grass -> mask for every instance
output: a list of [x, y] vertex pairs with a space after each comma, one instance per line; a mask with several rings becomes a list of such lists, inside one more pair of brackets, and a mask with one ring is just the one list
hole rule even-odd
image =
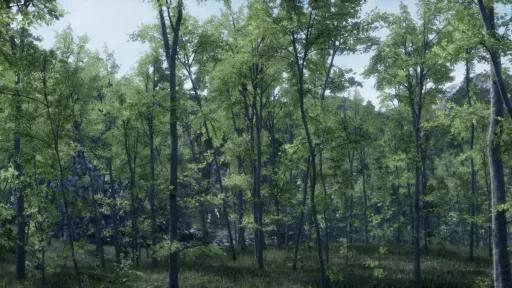
[[[295, 288], [318, 287], [319, 280], [318, 263], [315, 249], [311, 247], [302, 247], [297, 271], [291, 271], [292, 250], [269, 248], [265, 253], [265, 271], [260, 271], [254, 266], [253, 254], [249, 251], [240, 254], [236, 262], [232, 261], [229, 255], [217, 249], [200, 249], [183, 253], [180, 262], [180, 286], [184, 288], [225, 288], [264, 288]], [[408, 246], [353, 246], [348, 255], [337, 248], [331, 248], [329, 271], [334, 287], [411, 287], [413, 283], [412, 252]], [[425, 287], [490, 287], [492, 262], [481, 250], [473, 263], [468, 262], [465, 249], [454, 247], [433, 248], [428, 255], [423, 254], [422, 263], [423, 283]], [[166, 262], [162, 260], [158, 269], [149, 269], [149, 259], [144, 257], [139, 269], [131, 269], [126, 265], [113, 269], [112, 249], [107, 247], [107, 256], [108, 269], [102, 271], [97, 265], [94, 256], [94, 247], [84, 246], [79, 256], [79, 261], [84, 280], [85, 287], [167, 287], [167, 279]], [[47, 287], [64, 288], [73, 287], [73, 276], [68, 250], [59, 242], [53, 244], [48, 253], [51, 264], [48, 268]], [[33, 270], [32, 265], [28, 265], [30, 277], [21, 285], [13, 279], [14, 271], [13, 255], [6, 255], [0, 263], [0, 287], [40, 287], [39, 272]], [[213, 253], [208, 250], [218, 251]]]

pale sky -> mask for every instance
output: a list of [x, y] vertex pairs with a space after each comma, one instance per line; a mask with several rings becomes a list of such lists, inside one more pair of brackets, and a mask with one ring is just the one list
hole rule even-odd
[[[103, 51], [105, 46], [114, 51], [116, 59], [120, 67], [120, 74], [126, 74], [134, 67], [137, 61], [147, 50], [146, 45], [129, 41], [129, 34], [137, 30], [141, 25], [156, 22], [157, 18], [156, 12], [148, 1], [138, 0], [59, 0], [60, 6], [67, 12], [64, 17], [50, 26], [38, 27], [34, 33], [43, 37], [43, 46], [49, 49], [53, 44], [56, 32], [61, 31], [69, 25], [76, 35], [88, 35], [90, 40], [89, 47], [94, 50]], [[341, 57], [335, 63], [340, 66], [353, 69], [357, 73], [356, 78], [363, 83], [363, 87], [359, 89], [364, 97], [378, 106], [378, 92], [374, 89], [374, 79], [365, 79], [360, 75], [368, 64], [370, 56], [369, 54], [361, 54]], [[210, 16], [219, 14], [222, 6], [222, 1], [208, 1], [198, 5], [196, 0], [185, 0], [186, 12], [200, 19], [205, 19]], [[362, 11], [367, 12], [374, 8], [388, 12], [398, 12], [400, 1], [394, 0], [368, 0]], [[413, 13], [416, 8], [416, 0], [403, 0], [403, 3], [407, 4]], [[233, 0], [233, 5], [236, 9], [245, 1], [241, 0]]]

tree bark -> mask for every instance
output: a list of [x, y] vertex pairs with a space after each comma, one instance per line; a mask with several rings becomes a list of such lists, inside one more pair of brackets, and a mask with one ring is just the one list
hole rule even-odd
[[[492, 197], [493, 258], [494, 269], [494, 286], [497, 288], [512, 287], [512, 277], [510, 269], [510, 261], [508, 253], [506, 209], [502, 207], [506, 202], [506, 192], [501, 151], [501, 140], [504, 130], [502, 120], [503, 114], [503, 105], [505, 104], [511, 117], [512, 115], [512, 106], [509, 100], [504, 80], [502, 75], [501, 56], [497, 49], [487, 47], [491, 61], [490, 67], [492, 72], [491, 107], [491, 111], [489, 124], [488, 145], [488, 155], [490, 174], [490, 182]], [[497, 39], [497, 35], [494, 11], [494, 7], [492, 2], [485, 4], [482, 0], [478, 0], [478, 4], [486, 32], [493, 39]]]
[[310, 172], [311, 161], [308, 156], [308, 160], [306, 162], [306, 171], [304, 172], [303, 183], [303, 189], [302, 200], [300, 210], [299, 222], [297, 223], [297, 227], [295, 236], [294, 257], [292, 268], [294, 271], [296, 270], [298, 255], [299, 248], [301, 235], [304, 228], [304, 220], [307, 201], [307, 193], [308, 181]]
[[[26, 234], [25, 203], [24, 191], [17, 182], [14, 195], [16, 195], [16, 224], [17, 228], [16, 247], [16, 278], [20, 280], [26, 278], [26, 240], [25, 242]], [[22, 110], [21, 105], [21, 101], [18, 89], [16, 89], [15, 102], [15, 128], [13, 133], [14, 143], [14, 166], [16, 173], [16, 178], [21, 179], [23, 172], [23, 167], [21, 159], [21, 139], [19, 129]], [[17, 75], [16, 86], [19, 86], [20, 79], [19, 75]]]
[[[470, 163], [470, 183], [471, 187], [470, 204], [470, 231], [469, 256], [469, 260], [474, 261], [475, 232], [475, 220], [476, 202], [476, 173], [473, 156], [471, 156]], [[465, 87], [467, 99], [468, 106], [472, 108], [472, 102], [470, 92], [471, 78], [470, 74], [471, 64], [469, 60], [466, 60], [465, 67]], [[475, 133], [475, 126], [473, 122], [471, 122], [470, 133], [470, 150], [472, 153], [474, 149]]]
[[94, 212], [94, 218], [93, 218], [95, 230], [96, 257], [99, 257], [100, 265], [103, 270], [106, 266], [104, 254], [103, 239], [103, 233], [102, 216], [96, 199], [97, 195], [100, 190], [100, 185], [93, 185], [93, 175], [89, 171], [89, 177], [90, 181], [89, 184], [89, 193], [91, 197], [91, 200]]
[[[498, 49], [494, 47], [490, 47], [485, 44], [484, 43], [484, 47], [487, 51], [489, 55], [491, 63], [491, 70], [494, 75], [497, 87], [496, 87], [498, 95], [499, 95], [509, 114], [512, 118], [512, 104], [510, 101], [509, 96], [507, 92], [506, 82], [503, 76], [501, 59], [501, 55]], [[491, 39], [497, 41], [501, 41], [497, 35], [495, 19], [494, 5], [494, 1], [489, 1], [488, 3], [484, 3], [484, 0], [478, 0], [477, 2], [480, 12], [484, 26], [485, 31]]]
[[487, 245], [488, 255], [489, 257], [493, 257], [493, 252], [492, 229], [492, 195], [489, 180], [489, 173], [488, 158], [485, 151], [483, 151], [482, 154], [482, 158], [484, 173], [485, 186], [486, 190], [487, 200], [487, 212], [488, 216], [487, 219], [488, 223], [487, 232], [487, 238], [488, 242]]
[[139, 265], [139, 259], [138, 255], [139, 251], [139, 238], [138, 240], [139, 232], [138, 222], [137, 205], [137, 197], [135, 193], [136, 162], [137, 136], [132, 138], [135, 143], [130, 143], [130, 134], [128, 130], [131, 129], [129, 120], [127, 120], [123, 123], [124, 141], [124, 145], [126, 157], [129, 173], [129, 187], [130, 199], [131, 233], [131, 238], [132, 262], [137, 268]]
[[[25, 200], [23, 191], [18, 183], [16, 183], [13, 193], [16, 198], [16, 226], [17, 230], [16, 239], [16, 279], [21, 280], [26, 279], [26, 229], [25, 206]], [[14, 120], [13, 143], [14, 152], [13, 159], [14, 168], [16, 172], [16, 179], [20, 180], [23, 174], [23, 165], [21, 159], [21, 148], [20, 123], [22, 116], [22, 109], [21, 96], [19, 91], [21, 82], [21, 77], [18, 71], [16, 72], [14, 85], [15, 85], [14, 101], [15, 111]], [[13, 57], [18, 57], [18, 44], [14, 36], [10, 36], [9, 38]]]
[[[153, 249], [156, 247], [157, 243], [156, 235], [157, 233], [157, 226], [156, 203], [155, 205], [156, 197], [156, 190], [155, 165], [156, 159], [155, 155], [154, 136], [154, 116], [153, 111], [154, 105], [153, 103], [157, 85], [156, 76], [155, 65], [153, 65], [153, 71], [152, 100], [146, 118], [148, 130], [149, 156], [149, 161], [150, 181], [148, 197], [150, 208], [150, 213], [151, 223], [150, 232], [151, 244]], [[157, 266], [157, 259], [154, 252], [152, 250], [151, 255], [151, 266], [154, 270]]]
[[[237, 202], [237, 224], [238, 228], [237, 235], [237, 243], [241, 250], [245, 250], [246, 248], [245, 228], [243, 224], [244, 213], [245, 209], [244, 196], [242, 189], [239, 189], [236, 194]], [[238, 137], [242, 137], [242, 129], [238, 127], [236, 123], [235, 115], [232, 111], [232, 118], [234, 130]], [[243, 174], [243, 163], [241, 155], [237, 155], [237, 168], [239, 174]]]
[[329, 219], [328, 215], [330, 211], [329, 207], [330, 199], [328, 199], [329, 195], [327, 193], [324, 171], [323, 166], [323, 150], [319, 148], [319, 165], [320, 179], [323, 192], [324, 200], [323, 219], [325, 227], [324, 226], [325, 248], [325, 254], [326, 264], [329, 265], [329, 259], [330, 261], [329, 252]]
[[[148, 136], [150, 155], [149, 159], [150, 173], [150, 183], [148, 197], [150, 207], [151, 229], [150, 233], [151, 243], [152, 247], [155, 248], [157, 244], [156, 233], [157, 235], [157, 225], [156, 206], [155, 202], [156, 198], [156, 188], [155, 181], [156, 183], [155, 172], [155, 154], [154, 139], [153, 114], [148, 115]], [[154, 252], [151, 252], [151, 264], [152, 268], [157, 268], [157, 259], [154, 254]]]
[[113, 244], [115, 252], [115, 260], [117, 265], [121, 264], [121, 255], [120, 238], [120, 234], [119, 221], [117, 207], [116, 190], [113, 172], [112, 156], [107, 158], [107, 164], [109, 176], [110, 193], [109, 197], [112, 202], [112, 210], [111, 214], [113, 225]]
[[[163, 8], [159, 6], [159, 16], [162, 36], [163, 40], [165, 56], [169, 70], [169, 94], [170, 112], [169, 116], [170, 146], [170, 159], [169, 164], [170, 168], [169, 183], [169, 209], [170, 213], [169, 226], [169, 237], [172, 248], [178, 239], [178, 217], [177, 202], [178, 180], [178, 147], [177, 118], [177, 108], [176, 65], [176, 61], [178, 50], [179, 35], [183, 14], [183, 0], [178, 0], [177, 5], [177, 14], [175, 22], [169, 18], [173, 30], [172, 47], [169, 39], [166, 21], [164, 15]], [[168, 288], [179, 288], [178, 275], [178, 253], [177, 249], [171, 249], [169, 256], [169, 270], [168, 281], [169, 279]]]
[[360, 153], [360, 165], [362, 181], [363, 199], [363, 210], [364, 232], [364, 245], [368, 245], [369, 241], [368, 232], [368, 198], [366, 186], [366, 152], [366, 148], [364, 144], [361, 144]]
[[[236, 251], [233, 238], [233, 235], [229, 218], [229, 213], [227, 207], [227, 200], [226, 202], [227, 194], [224, 188], [222, 175], [221, 170], [218, 159], [217, 151], [210, 133], [209, 127], [206, 119], [203, 119], [203, 126], [205, 130], [206, 136], [206, 145], [208, 150], [212, 152], [213, 158], [212, 163], [216, 173], [216, 176], [219, 187], [220, 193], [222, 196], [222, 212], [224, 220], [228, 234], [228, 239], [233, 262], [236, 260]], [[186, 59], [185, 68], [189, 77], [193, 89], [196, 102], [199, 108], [200, 113], [203, 114], [202, 103], [198, 89], [194, 77], [193, 77], [191, 64], [189, 61], [188, 55], [185, 55]]]
[[490, 178], [492, 198], [493, 257], [494, 275], [494, 287], [499, 288], [512, 287], [512, 280], [510, 268], [510, 261], [508, 251], [506, 209], [501, 206], [506, 204], [506, 193], [503, 166], [501, 152], [501, 139], [503, 131], [502, 121], [503, 113], [503, 103], [499, 93], [498, 83], [493, 75], [492, 91], [491, 94], [491, 112], [488, 139], [488, 153], [490, 173]]
[[323, 288], [327, 288], [330, 287], [330, 281], [325, 269], [324, 258], [322, 246], [322, 239], [317, 214], [317, 208], [315, 198], [316, 180], [316, 158], [315, 145], [308, 124], [304, 101], [305, 96], [304, 85], [304, 67], [308, 52], [304, 50], [304, 53], [299, 60], [298, 41], [295, 34], [292, 34], [292, 41], [294, 58], [294, 62], [296, 70], [297, 90], [297, 94], [299, 102], [300, 113], [308, 146], [311, 163], [310, 206], [312, 219], [316, 236], [317, 248], [319, 263], [321, 283]]
[[[79, 268], [76, 256], [74, 241], [75, 234], [73, 221], [70, 212], [64, 181], [65, 175], [60, 152], [60, 133], [55, 122], [60, 120], [52, 117], [52, 113], [50, 109], [50, 103], [48, 99], [47, 88], [47, 56], [46, 53], [43, 57], [43, 63], [41, 68], [43, 87], [43, 95], [46, 106], [46, 112], [50, 126], [52, 147], [58, 167], [59, 189], [61, 193], [63, 207], [64, 209], [64, 220], [68, 229], [68, 237], [71, 253], [74, 271], [75, 272], [76, 284], [78, 288], [82, 288], [82, 282]], [[59, 115], [54, 116], [59, 118]]]
[[258, 90], [254, 90], [252, 105], [255, 117], [255, 141], [256, 155], [254, 185], [254, 210], [256, 230], [255, 231], [256, 255], [257, 265], [259, 269], [263, 269], [263, 261], [264, 239], [262, 217], [261, 181], [262, 159], [262, 144], [261, 140], [262, 120], [262, 99], [261, 90], [258, 98], [257, 93]]

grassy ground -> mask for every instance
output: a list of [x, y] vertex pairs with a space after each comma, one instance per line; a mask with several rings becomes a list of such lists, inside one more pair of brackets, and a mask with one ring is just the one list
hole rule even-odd
[[[315, 249], [304, 247], [301, 251], [297, 272], [291, 270], [292, 256], [291, 250], [278, 250], [270, 247], [265, 254], [265, 271], [260, 271], [254, 267], [252, 252], [241, 253], [235, 263], [230, 257], [217, 249], [197, 249], [183, 254], [181, 258], [180, 283], [183, 288], [245, 287], [266, 288], [276, 287], [283, 288], [293, 288], [318, 287], [319, 279]], [[354, 246], [348, 255], [337, 249], [331, 254], [330, 273], [334, 287], [412, 287], [412, 253], [408, 247]], [[468, 262], [465, 250], [450, 247], [434, 249], [422, 259], [423, 282], [425, 287], [490, 287], [492, 263], [488, 257], [483, 257], [483, 250], [472, 264]], [[113, 268], [111, 256], [108, 257], [109, 269], [103, 270], [97, 267], [92, 247], [83, 246], [79, 261], [86, 287], [166, 287], [167, 279], [165, 260], [161, 263], [160, 268], [155, 270], [149, 269], [148, 259], [144, 257], [141, 267], [137, 269], [131, 269], [128, 263], [117, 268]], [[73, 287], [73, 276], [67, 249], [61, 243], [55, 243], [48, 253], [49, 264], [47, 279], [48, 287]], [[30, 276], [24, 284], [16, 284], [13, 278], [14, 271], [13, 258], [8, 255], [0, 264], [0, 287], [40, 287], [39, 273], [30, 265]], [[112, 255], [112, 251], [108, 248], [107, 255]]]

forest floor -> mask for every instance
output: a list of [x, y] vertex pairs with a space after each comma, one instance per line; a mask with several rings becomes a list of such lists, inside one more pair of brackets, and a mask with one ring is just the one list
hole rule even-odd
[[[297, 271], [292, 271], [292, 250], [270, 248], [265, 251], [265, 268], [262, 272], [255, 268], [253, 254], [249, 251], [240, 254], [237, 261], [232, 261], [230, 256], [215, 248], [199, 249], [192, 253], [187, 252], [182, 255], [180, 263], [180, 286], [184, 288], [210, 288], [219, 287], [246, 288], [250, 287], [259, 288], [295, 288], [318, 287], [319, 279], [317, 255], [314, 247], [303, 247], [300, 252], [301, 256], [298, 263]], [[330, 274], [334, 287], [412, 287], [412, 251], [405, 245], [400, 247], [396, 246], [353, 246], [348, 256], [341, 252], [341, 247], [331, 248], [330, 265]], [[423, 283], [425, 287], [490, 287], [492, 262], [483, 249], [477, 252], [474, 262], [468, 262], [466, 249], [454, 247], [433, 248], [427, 256], [423, 254], [422, 263]], [[160, 269], [149, 269], [149, 259], [143, 254], [141, 267], [133, 270], [129, 264], [103, 270], [98, 267], [94, 255], [93, 246], [84, 245], [79, 256], [79, 261], [83, 280], [86, 287], [167, 287], [167, 275], [165, 261], [161, 261]], [[54, 243], [47, 254], [47, 287], [73, 287], [73, 272], [68, 252], [61, 243]], [[29, 264], [30, 276], [23, 285], [16, 284], [13, 278], [15, 266], [13, 262], [14, 256], [0, 258], [0, 287], [41, 287], [40, 271], [35, 271], [33, 265]], [[112, 267], [112, 252], [109, 246], [107, 252], [108, 267]]]

